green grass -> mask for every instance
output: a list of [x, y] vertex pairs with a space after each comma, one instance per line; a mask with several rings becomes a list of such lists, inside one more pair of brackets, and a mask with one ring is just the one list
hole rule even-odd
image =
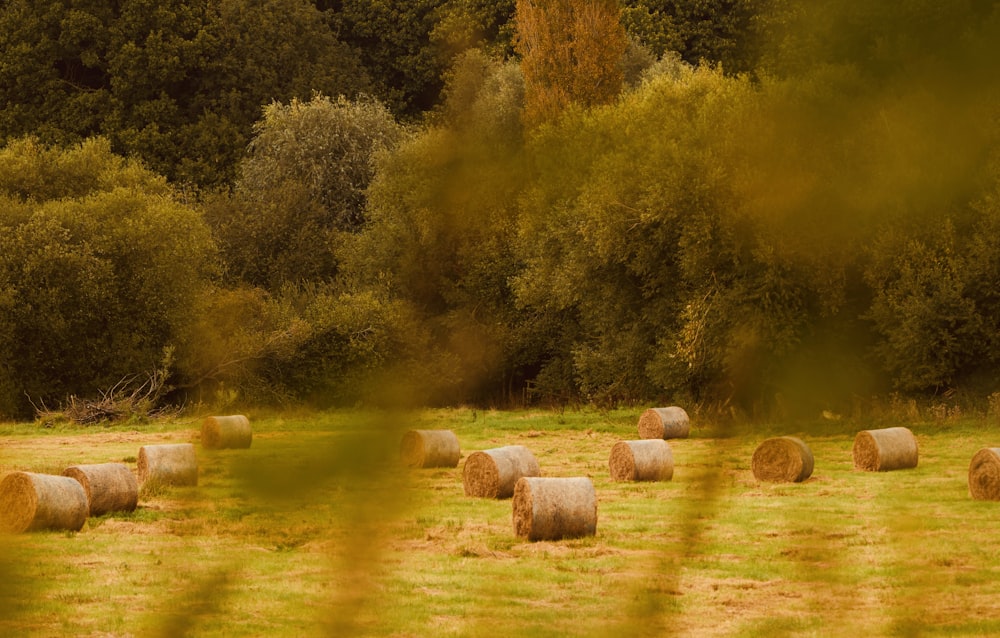
[[[696, 422], [691, 439], [671, 442], [676, 468], [670, 483], [612, 483], [607, 466], [610, 449], [617, 440], [634, 438], [639, 411], [496, 412], [456, 409], [404, 414], [339, 412], [251, 415], [255, 440], [249, 450], [198, 451], [200, 478], [198, 487], [145, 489], [137, 511], [91, 518], [79, 533], [43, 532], [0, 539], [0, 635], [227, 636], [619, 636], [626, 635], [755, 636], [988, 636], [1000, 631], [1000, 504], [971, 501], [967, 488], [968, 461], [979, 448], [998, 445], [995, 427], [973, 419], [910, 424], [921, 446], [917, 469], [878, 474], [854, 471], [850, 452], [856, 430], [884, 426], [848, 422], [727, 428]], [[464, 453], [513, 443], [530, 447], [547, 476], [590, 476], [598, 491], [598, 534], [593, 538], [531, 543], [513, 537], [511, 502], [466, 498], [460, 468], [408, 470], [396, 463], [399, 437], [409, 428], [449, 428], [458, 434]], [[140, 444], [196, 441], [199, 421], [191, 419], [138, 427], [87, 428], [0, 424], [0, 473], [15, 470], [59, 472], [70, 464], [112, 461], [134, 464]], [[760, 484], [750, 473], [750, 456], [759, 441], [782, 433], [806, 439], [817, 459], [813, 477], [801, 484]]]

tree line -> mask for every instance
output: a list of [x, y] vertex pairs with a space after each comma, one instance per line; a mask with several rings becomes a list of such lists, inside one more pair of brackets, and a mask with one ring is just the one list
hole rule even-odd
[[842, 411], [875, 395], [956, 393], [985, 400], [1000, 384], [1000, 221], [996, 52], [1000, 15], [992, 1], [804, 4], [795, 0], [619, 3], [608, 0], [359, 2], [191, 2], [43, 3], [19, 0], [0, 8], [0, 139], [0, 414], [14, 417], [158, 371], [163, 400], [342, 403], [398, 401], [503, 405], [528, 401], [623, 403], [672, 400], [755, 414], [814, 414], [821, 409]]

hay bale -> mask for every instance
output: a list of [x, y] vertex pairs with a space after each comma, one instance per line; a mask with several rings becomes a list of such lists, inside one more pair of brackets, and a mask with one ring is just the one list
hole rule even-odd
[[470, 496], [499, 499], [509, 498], [513, 495], [516, 482], [523, 477], [540, 477], [540, 469], [537, 461], [532, 453], [526, 446], [512, 445], [471, 453], [466, 460], [463, 469], [463, 482], [465, 494]]
[[250, 448], [252, 439], [252, 432], [248, 418], [243, 415], [233, 415], [229, 416], [209, 416], [203, 422], [201, 430], [201, 440], [203, 448], [212, 449], [239, 448]]
[[404, 464], [410, 467], [424, 468], [437, 467], [457, 467], [460, 457], [460, 448], [457, 436], [451, 430], [410, 430], [402, 437], [400, 449], [400, 457]]
[[676, 406], [659, 408], [650, 408], [643, 412], [638, 422], [638, 434], [641, 439], [657, 439], [688, 438], [690, 429], [690, 423], [688, 415], [683, 408]]
[[106, 513], [116, 511], [133, 511], [137, 507], [138, 497], [138, 482], [131, 470], [126, 465], [119, 463], [103, 463], [71, 466], [63, 471], [63, 475], [77, 480], [83, 486], [89, 505], [89, 515], [100, 516]]
[[88, 502], [83, 486], [71, 477], [25, 472], [14, 472], [7, 475], [0, 484], [0, 531], [15, 533], [48, 529], [78, 531], [82, 528], [88, 515]]
[[969, 489], [971, 497], [976, 500], [1000, 501], [1000, 448], [982, 448], [974, 455], [970, 464], [968, 476]]
[[667, 441], [660, 439], [649, 439], [634, 441], [620, 441], [612, 447], [609, 463], [611, 478], [616, 481], [670, 481], [673, 475], [673, 459], [671, 449]]
[[915, 468], [918, 462], [918, 448], [916, 439], [910, 430], [904, 427], [892, 427], [890, 428], [860, 431], [856, 436], [853, 447], [854, 468], [866, 471], [888, 471], [900, 469]]
[[516, 536], [533, 541], [591, 536], [596, 534], [597, 510], [596, 492], [591, 479], [585, 477], [573, 478], [554, 478], [522, 477], [516, 483], [512, 502], [514, 531]]
[[757, 480], [771, 482], [800, 482], [810, 477], [814, 467], [814, 457], [809, 447], [799, 438], [788, 436], [769, 438], [759, 444], [752, 456], [751, 465], [752, 472]]
[[139, 483], [150, 481], [164, 485], [189, 486], [197, 485], [198, 475], [198, 467], [196, 454], [193, 444], [171, 444], [149, 445], [140, 447], [137, 465]]

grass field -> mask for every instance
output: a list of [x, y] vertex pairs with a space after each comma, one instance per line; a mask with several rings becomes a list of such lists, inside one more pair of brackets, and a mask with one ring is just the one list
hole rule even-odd
[[[878, 474], [854, 471], [850, 449], [857, 430], [897, 424], [836, 422], [726, 430], [693, 419], [692, 438], [673, 441], [674, 480], [662, 483], [612, 483], [607, 462], [614, 442], [635, 438], [640, 411], [497, 412], [456, 409], [403, 414], [338, 412], [250, 415], [255, 437], [249, 450], [199, 451], [198, 487], [143, 489], [137, 511], [90, 518], [81, 532], [40, 532], [0, 538], [0, 636], [660, 636], [983, 636], [1000, 634], [1000, 503], [972, 501], [966, 471], [976, 450], [1000, 445], [998, 425], [977, 418], [908, 423], [920, 442], [918, 468]], [[399, 466], [398, 439], [409, 428], [447, 428], [457, 432], [463, 453], [510, 444], [529, 446], [546, 476], [590, 476], [599, 495], [596, 537], [530, 544], [513, 536], [511, 502], [466, 498], [462, 486], [461, 468], [413, 470]], [[198, 441], [200, 418], [142, 425], [103, 427], [0, 425], [0, 474], [15, 470], [58, 473], [72, 464], [122, 461], [133, 467], [141, 444]], [[753, 450], [766, 436], [798, 435], [810, 445], [817, 463], [811, 478], [802, 484], [760, 484], [749, 470]]]

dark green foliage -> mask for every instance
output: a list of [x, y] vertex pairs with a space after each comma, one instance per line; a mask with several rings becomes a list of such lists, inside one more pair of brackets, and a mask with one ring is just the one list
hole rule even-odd
[[411, 2], [383, 2], [365, 0], [360, 2], [343, 2], [332, 15], [338, 30], [350, 45], [360, 52], [362, 63], [371, 73], [375, 83], [376, 93], [396, 114], [414, 116], [434, 103], [441, 87], [440, 76], [446, 65], [444, 56], [429, 42], [436, 14], [445, 0], [419, 0]]
[[869, 275], [875, 296], [869, 316], [884, 339], [875, 346], [875, 353], [888, 369], [896, 385], [905, 390], [942, 390], [953, 384], [956, 376], [981, 362], [985, 364], [989, 335], [975, 299], [967, 294], [966, 283], [970, 266], [960, 248], [952, 224], [946, 221], [942, 228], [931, 228], [924, 239], [885, 237], [875, 245]]
[[359, 230], [364, 221], [365, 192], [373, 175], [375, 155], [396, 145], [403, 131], [380, 103], [366, 98], [352, 101], [315, 95], [309, 102], [273, 103], [265, 109], [263, 118], [255, 127], [256, 134], [240, 170], [240, 177], [231, 196], [210, 197], [206, 205], [206, 217], [216, 233], [231, 281], [259, 286], [275, 293], [284, 286], [333, 280], [338, 271], [336, 252], [345, 234]]
[[196, 321], [190, 332], [192, 338], [177, 364], [190, 395], [207, 402], [250, 402], [258, 404], [306, 403], [325, 406], [368, 400], [373, 404], [387, 404], [399, 398], [390, 394], [385, 379], [389, 372], [417, 361], [426, 344], [421, 341], [421, 327], [408, 316], [405, 304], [393, 301], [374, 289], [349, 294], [332, 285], [310, 284], [272, 295], [258, 288], [215, 289], [199, 298], [191, 309]]
[[762, 36], [758, 27], [758, 17], [767, 11], [768, 0], [711, 0], [695, 2], [680, 0], [623, 0], [622, 22], [629, 34], [658, 57], [673, 51], [690, 64], [708, 63], [721, 65], [727, 73], [751, 72], [755, 69], [760, 50]]
[[253, 194], [241, 192], [215, 194], [206, 198], [202, 206], [206, 220], [212, 228], [222, 257], [225, 281], [231, 285], [248, 284], [277, 292], [286, 284], [328, 280], [337, 274], [338, 264], [334, 251], [341, 233], [336, 228], [320, 224], [326, 213], [319, 203], [310, 197], [306, 187], [294, 181], [271, 187], [267, 192]]
[[71, 144], [93, 135], [105, 135], [118, 153], [141, 157], [150, 167], [174, 181], [206, 186], [229, 182], [263, 105], [274, 99], [308, 98], [314, 92], [354, 94], [368, 82], [349, 49], [335, 39], [318, 11], [303, 0], [271, 0], [250, 4], [229, 0], [208, 5], [180, 0], [129, 0], [119, 3], [42, 3], [35, 0], [18, 0], [3, 4], [0, 15], [0, 92], [7, 98], [0, 111], [0, 141], [31, 133], [46, 143]]
[[363, 0], [353, 2], [331, 1], [321, 3], [340, 37], [359, 52], [362, 64], [372, 78], [376, 94], [401, 119], [414, 119], [439, 105], [445, 82], [444, 75], [452, 65], [456, 56], [475, 48], [487, 50], [501, 59], [513, 53], [513, 17], [515, 0]]
[[[535, 128], [523, 130], [526, 84], [521, 66], [494, 53], [511, 49], [503, 6], [477, 2], [323, 3], [325, 14], [290, 0], [200, 6], [132, 1], [114, 6], [9, 2], [0, 11], [1, 83], [11, 98], [0, 111], [0, 136], [32, 129], [43, 142], [18, 139], [0, 152], [0, 413], [25, 414], [24, 394], [48, 401], [91, 392], [173, 361], [171, 383], [201, 399], [305, 400], [322, 405], [355, 401], [501, 404], [529, 397], [610, 405], [663, 400], [749, 413], [815, 414], [828, 408], [841, 412], [877, 391], [992, 393], [1000, 376], [1000, 227], [996, 60], [1000, 18], [991, 4], [967, 1], [883, 3], [628, 3], [623, 17], [635, 41], [621, 68], [629, 86], [603, 106], [585, 100], [565, 105]], [[325, 98], [363, 83], [329, 24], [364, 52], [388, 106], [369, 98]], [[167, 182], [110, 149], [126, 150], [175, 179], [230, 186], [199, 198], [200, 215], [177, 201]], [[213, 245], [203, 221], [212, 229], [223, 263], [222, 276], [211, 282]], [[400, 128], [390, 111], [425, 117], [408, 129]], [[110, 140], [77, 141], [106, 130]]]
[[955, 210], [931, 226], [916, 227], [899, 225], [895, 230], [883, 233], [873, 248], [871, 262], [866, 274], [875, 295], [868, 316], [880, 337], [874, 351], [898, 388], [908, 391], [941, 391], [986, 377], [995, 383], [1000, 354], [1000, 278], [1000, 253], [997, 242], [1000, 215], [994, 186], [978, 202]]
[[4, 365], [0, 372], [0, 413], [24, 416], [29, 399], [55, 405], [71, 393], [90, 397], [132, 375], [143, 375], [159, 369], [168, 350], [185, 339], [190, 322], [187, 309], [206, 283], [212, 267], [213, 247], [208, 229], [195, 211], [176, 202], [163, 179], [113, 155], [106, 141], [92, 140], [65, 152], [50, 149], [25, 139], [0, 150], [0, 197], [3, 201], [0, 238], [0, 346]]
[[351, 102], [342, 97], [335, 100], [315, 94], [309, 102], [294, 100], [288, 105], [273, 103], [264, 109], [264, 118], [255, 125], [255, 136], [248, 149], [248, 155], [242, 164], [237, 189], [253, 198], [266, 199], [269, 191], [287, 183], [300, 184], [305, 188], [310, 199], [322, 207], [325, 213], [320, 225], [347, 231], [357, 229], [364, 221], [365, 191], [372, 178], [374, 155], [394, 147], [403, 132], [386, 108], [377, 101], [365, 97]]

